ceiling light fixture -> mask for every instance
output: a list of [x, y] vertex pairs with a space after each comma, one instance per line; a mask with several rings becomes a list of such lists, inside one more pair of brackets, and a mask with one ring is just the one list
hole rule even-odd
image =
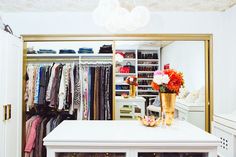
[[129, 11], [125, 8], [121, 7], [119, 1], [117, 0], [100, 0], [98, 5], [96, 9], [93, 12], [93, 18], [94, 22], [99, 26], [104, 27], [109, 31], [112, 32], [116, 32], [120, 30], [133, 31], [137, 29], [145, 26], [149, 23], [150, 17], [150, 13], [148, 9], [146, 7], [142, 6], [138, 6], [134, 7], [131, 11]]

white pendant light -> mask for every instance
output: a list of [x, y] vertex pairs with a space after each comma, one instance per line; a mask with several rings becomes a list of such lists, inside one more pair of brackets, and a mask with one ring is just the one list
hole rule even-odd
[[108, 13], [111, 13], [118, 8], [119, 8], [119, 1], [117, 0], [100, 0], [99, 3], [98, 7], [94, 10], [93, 15], [93, 19], [95, 23], [96, 24], [100, 26], [105, 26], [107, 21], [111, 18], [111, 14]]
[[148, 9], [143, 6], [139, 6], [135, 7], [130, 13], [127, 9], [120, 7], [119, 0], [100, 0], [99, 3], [98, 7], [94, 10], [93, 15], [93, 19], [96, 25], [104, 27], [109, 31], [112, 32], [116, 32], [123, 29], [127, 31], [133, 31], [146, 25], [147, 25], [150, 20], [150, 13]]
[[131, 17], [135, 22], [138, 28], [139, 27], [143, 27], [148, 24], [148, 23], [150, 19], [150, 15], [149, 11], [146, 7], [142, 6], [138, 6], [134, 8], [131, 12]]

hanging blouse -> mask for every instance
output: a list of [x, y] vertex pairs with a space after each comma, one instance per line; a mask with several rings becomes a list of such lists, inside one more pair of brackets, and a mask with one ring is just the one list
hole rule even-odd
[[36, 67], [32, 65], [30, 66], [27, 67], [28, 78], [29, 76], [28, 85], [28, 90], [26, 90], [28, 93], [28, 99], [26, 103], [27, 105], [27, 111], [32, 108], [34, 107], [34, 97], [35, 89], [36, 73]]

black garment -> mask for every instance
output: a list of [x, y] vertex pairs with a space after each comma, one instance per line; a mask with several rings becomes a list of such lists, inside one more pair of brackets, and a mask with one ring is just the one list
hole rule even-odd
[[104, 108], [105, 98], [104, 100], [105, 94], [105, 87], [104, 89], [105, 85], [105, 78], [104, 80], [105, 76], [105, 71], [106, 73], [105, 68], [106, 67], [101, 67], [100, 70], [100, 81], [99, 86], [100, 84], [99, 91], [100, 89], [99, 95], [100, 99], [98, 100], [100, 101], [99, 105], [100, 113], [99, 120], [105, 120], [105, 116], [104, 112], [105, 106]]
[[110, 103], [109, 108], [109, 113], [110, 117], [109, 115], [110, 119], [108, 120], [112, 120], [113, 118], [112, 114], [113, 116], [113, 67], [111, 66], [110, 65], [109, 70], [110, 72], [108, 78], [109, 76], [109, 94], [110, 92], [109, 97], [109, 105]]
[[89, 92], [90, 94], [90, 100], [91, 98], [90, 103], [91, 101], [90, 105], [91, 103], [90, 108], [90, 120], [94, 120], [94, 105], [93, 107], [94, 101], [94, 80], [96, 79], [95, 76], [95, 68], [94, 67], [90, 67], [91, 73], [91, 87]]

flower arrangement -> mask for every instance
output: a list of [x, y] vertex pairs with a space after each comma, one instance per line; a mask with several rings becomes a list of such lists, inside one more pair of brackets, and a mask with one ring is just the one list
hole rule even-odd
[[138, 85], [137, 81], [137, 77], [135, 76], [128, 76], [125, 81], [127, 83], [130, 85], [134, 85], [137, 86]]
[[176, 93], [178, 96], [179, 90], [184, 84], [183, 74], [172, 69], [166, 69], [162, 71], [158, 70], [154, 72], [154, 76], [153, 80], [151, 84], [152, 88], [161, 92], [162, 93]]

